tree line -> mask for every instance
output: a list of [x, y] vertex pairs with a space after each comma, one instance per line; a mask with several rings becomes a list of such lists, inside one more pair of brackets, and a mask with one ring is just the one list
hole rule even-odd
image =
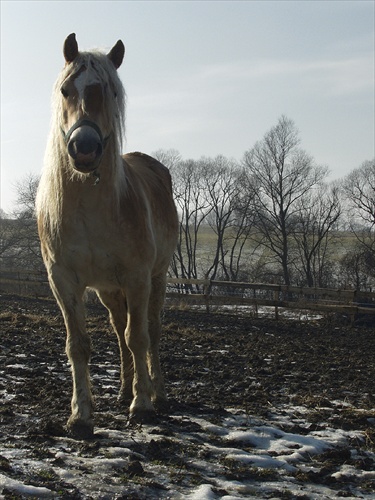
[[[180, 218], [178, 243], [170, 268], [171, 276], [179, 278], [201, 278], [272, 283], [313, 287], [354, 288], [360, 290], [372, 290], [375, 282], [375, 160], [366, 161], [344, 178], [333, 182], [328, 181], [329, 172], [327, 167], [316, 164], [314, 158], [301, 148], [298, 130], [291, 119], [283, 116], [252, 148], [245, 152], [240, 162], [220, 155], [213, 158], [183, 159], [177, 150], [157, 150], [153, 155], [170, 169], [172, 175], [174, 196]], [[11, 221], [3, 216], [0, 238], [0, 257], [4, 266], [30, 268], [42, 267], [34, 215], [34, 207], [38, 178], [29, 176], [17, 184], [17, 211]]]

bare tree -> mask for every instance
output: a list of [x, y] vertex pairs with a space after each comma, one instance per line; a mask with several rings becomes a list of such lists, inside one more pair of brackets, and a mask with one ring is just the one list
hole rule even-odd
[[331, 239], [341, 214], [341, 208], [339, 190], [337, 186], [331, 186], [323, 185], [316, 189], [312, 189], [299, 199], [297, 206], [298, 211], [295, 218], [294, 228], [292, 233], [297, 247], [299, 258], [296, 265], [299, 270], [301, 267], [308, 287], [316, 286], [321, 287], [328, 285], [327, 281], [326, 270], [328, 263], [328, 250]]
[[174, 196], [180, 218], [179, 233], [179, 238], [176, 250], [172, 260], [171, 269], [175, 277], [198, 279], [200, 273], [198, 255], [198, 236], [199, 230], [210, 212], [210, 206], [205, 195], [205, 186], [203, 172], [200, 161], [192, 160], [180, 161], [173, 171], [173, 186]]
[[210, 212], [206, 222], [213, 231], [216, 237], [215, 245], [212, 251], [210, 262], [206, 274], [212, 279], [216, 279], [219, 268], [223, 269], [227, 250], [224, 243], [226, 230], [232, 223], [232, 218], [234, 210], [233, 199], [236, 195], [237, 184], [236, 183], [236, 165], [221, 155], [213, 159], [205, 159], [201, 160], [204, 173], [204, 187], [208, 204], [209, 202]]
[[166, 150], [160, 149], [152, 153], [152, 156], [155, 158], [169, 169], [170, 169], [172, 176], [174, 171], [178, 166], [181, 161], [182, 161], [182, 157], [179, 151], [175, 149], [171, 148]]
[[15, 255], [20, 246], [21, 238], [20, 232], [17, 225], [16, 221], [8, 216], [2, 210], [0, 218], [0, 256], [2, 265], [0, 266], [3, 268], [9, 268], [12, 264]]
[[298, 136], [298, 132], [293, 121], [283, 116], [274, 127], [250, 150], [244, 154], [244, 164], [248, 172], [248, 195], [253, 199], [254, 209], [257, 213], [254, 224], [258, 232], [259, 243], [267, 247], [281, 268], [285, 284], [289, 285], [291, 281], [290, 266], [291, 257], [289, 245], [295, 217], [298, 212], [298, 201], [315, 186], [319, 185], [327, 174], [327, 169], [316, 165], [312, 157], [298, 147], [300, 141]]
[[338, 286], [344, 288], [353, 288], [357, 290], [368, 291], [373, 291], [375, 282], [375, 254], [369, 250], [358, 241], [357, 240], [357, 245], [348, 251], [346, 253], [339, 262], [338, 269]]
[[15, 185], [17, 197], [16, 200], [16, 210], [15, 214], [17, 218], [30, 219], [35, 219], [35, 214], [34, 214], [37, 189], [38, 188], [40, 177], [30, 173], [24, 177], [17, 181]]
[[352, 171], [343, 181], [343, 190], [348, 202], [348, 211], [349, 225], [362, 247], [372, 254], [375, 254], [375, 159], [364, 162], [360, 167]]
[[206, 198], [209, 204], [209, 214], [206, 221], [216, 237], [206, 273], [212, 280], [220, 276], [227, 280], [236, 281], [240, 272], [240, 264], [244, 247], [249, 235], [250, 228], [249, 204], [244, 204], [242, 199], [243, 183], [243, 170], [236, 161], [227, 158], [223, 156], [201, 160], [204, 176]]
[[39, 181], [39, 177], [32, 174], [28, 174], [17, 182], [15, 186], [17, 195], [16, 208], [10, 219], [2, 221], [2, 241], [1, 245], [2, 249], [3, 265], [7, 267], [14, 267], [28, 269], [36, 269], [43, 268], [40, 251], [40, 246], [34, 210], [36, 194]]

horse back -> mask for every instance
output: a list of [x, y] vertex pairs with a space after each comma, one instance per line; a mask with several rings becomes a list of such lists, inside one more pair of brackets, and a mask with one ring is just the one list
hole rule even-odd
[[122, 156], [126, 166], [130, 168], [134, 175], [141, 178], [152, 187], [152, 185], [158, 184], [159, 189], [166, 189], [172, 197], [172, 183], [170, 174], [168, 168], [154, 158], [146, 154], [138, 152], [131, 152]]

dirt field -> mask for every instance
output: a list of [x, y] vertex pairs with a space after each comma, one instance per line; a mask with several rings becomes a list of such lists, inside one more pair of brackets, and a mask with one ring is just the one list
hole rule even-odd
[[[6, 499], [50, 497], [57, 498], [229, 498], [375, 498], [375, 405], [374, 401], [375, 359], [375, 330], [369, 326], [348, 327], [345, 322], [326, 318], [315, 322], [283, 321], [168, 309], [165, 313], [161, 355], [171, 407], [170, 417], [160, 417], [154, 426], [127, 427], [126, 411], [117, 401], [119, 363], [116, 339], [109, 326], [105, 311], [100, 306], [88, 305], [88, 328], [92, 335], [93, 347], [91, 370], [96, 406], [96, 433], [93, 440], [77, 441], [68, 436], [64, 427], [70, 410], [71, 380], [65, 353], [65, 332], [60, 314], [54, 301], [1, 295], [0, 379], [1, 416], [0, 439], [0, 496]], [[286, 444], [287, 452], [276, 447], [281, 438], [298, 444]], [[258, 441], [267, 432], [272, 432], [272, 444]], [[315, 443], [315, 450], [301, 449], [311, 441]], [[268, 456], [264, 466], [255, 459]], [[298, 460], [293, 458], [295, 450], [300, 451]]]

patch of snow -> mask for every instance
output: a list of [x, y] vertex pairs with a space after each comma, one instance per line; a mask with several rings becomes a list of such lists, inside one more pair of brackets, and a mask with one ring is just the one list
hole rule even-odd
[[43, 487], [38, 487], [30, 485], [25, 484], [20, 481], [10, 478], [1, 473], [0, 474], [0, 491], [3, 491], [3, 489], [8, 489], [15, 493], [17, 493], [20, 495], [24, 495], [31, 496], [39, 498], [49, 498], [54, 497], [57, 495], [47, 488]]
[[212, 485], [208, 484], [202, 484], [192, 493], [187, 495], [185, 498], [188, 500], [213, 500], [217, 498], [216, 494], [212, 491]]

